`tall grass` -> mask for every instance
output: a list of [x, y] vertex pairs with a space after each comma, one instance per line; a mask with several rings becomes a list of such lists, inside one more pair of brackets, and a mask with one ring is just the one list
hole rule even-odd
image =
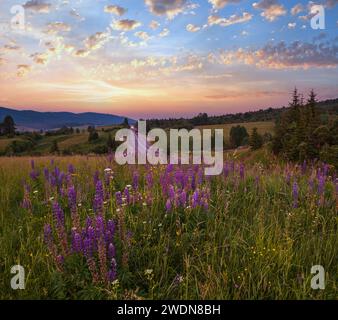
[[[0, 298], [6, 299], [250, 299], [337, 299], [337, 271], [338, 251], [336, 178], [331, 170], [326, 174], [323, 194], [319, 194], [318, 168], [309, 166], [305, 169], [291, 164], [280, 164], [267, 154], [258, 156], [262, 158], [259, 164], [250, 154], [241, 158], [241, 162], [246, 163], [244, 177], [239, 175], [240, 161], [235, 162], [234, 172], [216, 177], [204, 178], [198, 187], [201, 191], [205, 187], [210, 193], [207, 207], [178, 206], [166, 211], [166, 196], [162, 191], [160, 176], [167, 170], [164, 166], [151, 168], [112, 165], [106, 157], [55, 157], [53, 165], [49, 157], [35, 158], [35, 168], [41, 173], [36, 180], [30, 178], [31, 165], [30, 158], [0, 158], [0, 165], [0, 289]], [[56, 166], [66, 172], [69, 163], [75, 167], [76, 172], [71, 178], [78, 191], [79, 212], [83, 226], [87, 216], [95, 217], [96, 213], [92, 211], [95, 191], [93, 176], [98, 170], [100, 179], [104, 181], [104, 168], [111, 167], [114, 172], [110, 185], [105, 187], [108, 197], [104, 205], [105, 217], [116, 220], [120, 229], [122, 211], [126, 231], [130, 236], [130, 244], [125, 248], [118, 232], [116, 243], [118, 266], [117, 281], [107, 284], [93, 282], [84, 259], [74, 254], [65, 259], [63, 271], [59, 270], [44, 241], [43, 228], [46, 223], [53, 224], [52, 203], [57, 198], [65, 211], [67, 228], [70, 238], [71, 220], [66, 196], [60, 195], [60, 190], [49, 190], [42, 173], [44, 167], [52, 168]], [[124, 205], [119, 209], [115, 200], [115, 192], [124, 190], [125, 186], [133, 183], [133, 174], [136, 170], [140, 177], [138, 191], [142, 198], [134, 203]], [[17, 264], [24, 266], [26, 274], [26, 290], [12, 290], [10, 286], [10, 268]], [[313, 265], [322, 265], [325, 269], [326, 290], [312, 290], [310, 283], [313, 276], [310, 271]], [[24, 181], [28, 182], [30, 190], [31, 211], [22, 207]], [[155, 185], [149, 189], [145, 177], [151, 171]], [[292, 192], [295, 181], [300, 189], [296, 200]], [[121, 256], [125, 249], [128, 253], [128, 263], [122, 263]], [[178, 192], [179, 186], [173, 182], [174, 190]]]

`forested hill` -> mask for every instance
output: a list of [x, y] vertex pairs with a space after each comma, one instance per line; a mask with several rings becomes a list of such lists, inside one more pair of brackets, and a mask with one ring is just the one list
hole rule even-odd
[[[236, 123], [250, 122], [265, 121], [272, 121], [276, 119], [280, 116], [282, 112], [288, 109], [288, 107], [282, 107], [280, 108], [274, 108], [262, 109], [255, 111], [244, 112], [244, 113], [229, 114], [217, 116], [208, 116], [207, 113], [201, 113], [195, 117], [188, 119], [181, 118], [177, 119], [172, 118], [168, 119], [154, 119], [148, 120], [148, 128], [160, 127], [173, 128], [182, 127], [186, 128], [201, 125], [225, 124]], [[329, 100], [321, 101], [317, 103], [317, 107], [321, 113], [327, 113], [330, 115], [338, 115], [338, 98]]]

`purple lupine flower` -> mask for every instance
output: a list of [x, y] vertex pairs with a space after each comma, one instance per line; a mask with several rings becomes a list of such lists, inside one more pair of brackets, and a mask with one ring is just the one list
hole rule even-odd
[[297, 182], [294, 182], [292, 191], [293, 201], [293, 207], [296, 208], [298, 207], [298, 202], [299, 192], [299, 188]]
[[114, 247], [113, 243], [110, 243], [108, 247], [108, 258], [111, 259], [115, 257], [116, 253], [115, 246]]
[[74, 174], [75, 173], [75, 169], [73, 165], [74, 164], [69, 164], [68, 167], [68, 173], [70, 174]]
[[139, 182], [139, 175], [137, 171], [136, 170], [133, 174], [133, 180], [132, 185], [134, 190], [137, 190]]
[[92, 218], [91, 217], [87, 217], [86, 220], [85, 224], [86, 226], [87, 231], [88, 229], [88, 228], [92, 226]]
[[107, 225], [107, 229], [110, 233], [111, 237], [113, 238], [115, 234], [116, 226], [115, 222], [112, 220], [108, 220]]
[[60, 175], [59, 173], [57, 181], [59, 186], [61, 186], [65, 177], [65, 176], [64, 172], [60, 172]]
[[200, 190], [196, 189], [192, 196], [192, 207], [195, 208], [199, 205], [199, 191]]
[[77, 196], [76, 191], [74, 185], [73, 185], [69, 187], [68, 192], [68, 197], [69, 207], [71, 208], [71, 212], [72, 211], [76, 210], [77, 200]]
[[54, 219], [56, 222], [56, 227], [57, 233], [63, 249], [64, 254], [67, 254], [68, 250], [67, 235], [66, 235], [64, 223], [65, 223], [64, 218], [64, 214], [62, 209], [58, 203], [59, 202], [54, 202], [53, 207], [53, 213]]
[[202, 184], [203, 182], [203, 176], [204, 178], [203, 172], [203, 168], [199, 168], [201, 169], [198, 171], [198, 184]]
[[321, 195], [324, 193], [325, 183], [325, 177], [324, 175], [320, 175], [318, 178], [318, 194]]
[[185, 190], [182, 190], [181, 194], [180, 195], [180, 202], [183, 207], [187, 206], [186, 205], [187, 199], [187, 194]]
[[235, 163], [233, 160], [230, 164], [230, 169], [233, 174], [235, 170]]
[[32, 180], [37, 180], [39, 176], [39, 172], [37, 170], [33, 170], [30, 172], [30, 176]]
[[153, 177], [152, 172], [148, 172], [146, 176], [146, 180], [148, 188], [150, 188], [150, 190], [153, 186], [154, 180], [153, 182]]
[[92, 239], [88, 237], [84, 239], [83, 243], [83, 247], [84, 253], [87, 258], [91, 257], [93, 253], [93, 246]]
[[104, 235], [105, 227], [104, 221], [103, 217], [99, 215], [99, 216], [96, 217], [96, 221], [95, 226], [96, 224], [96, 230], [97, 238], [99, 238], [103, 236]]
[[50, 178], [50, 183], [52, 187], [56, 187], [57, 183], [57, 181], [54, 175], [53, 174]]
[[290, 185], [291, 177], [291, 176], [290, 172], [287, 172], [286, 177], [286, 181], [287, 185]]
[[329, 165], [325, 163], [323, 166], [323, 173], [324, 177], [326, 177], [328, 173], [329, 167]]
[[240, 166], [239, 170], [240, 176], [241, 179], [245, 179], [244, 178], [245, 167], [243, 163], [241, 163]]
[[174, 168], [173, 164], [169, 163], [166, 168], [166, 173], [168, 174], [172, 172]]
[[113, 259], [115, 258], [111, 259], [111, 268], [108, 273], [108, 278], [110, 282], [114, 282], [112, 281], [116, 280], [117, 276], [117, 264], [115, 259]]
[[82, 252], [82, 240], [81, 236], [78, 232], [74, 231], [73, 234], [72, 243], [72, 247], [74, 251], [74, 252], [78, 253]]
[[173, 185], [170, 185], [169, 188], [169, 196], [172, 201], [175, 199], [175, 190]]
[[167, 199], [165, 207], [167, 212], [170, 212], [172, 210], [172, 206], [171, 201], [170, 199]]
[[34, 170], [35, 168], [35, 163], [33, 159], [31, 161], [31, 169]]
[[125, 187], [124, 192], [124, 196], [126, 199], [127, 204], [130, 204], [131, 200], [130, 202], [130, 195], [129, 188], [127, 187]]
[[96, 187], [94, 199], [94, 209], [95, 213], [100, 214], [104, 213], [103, 212], [103, 208], [104, 196], [103, 186], [101, 180], [98, 180], [96, 184]]
[[192, 174], [191, 177], [191, 189], [194, 190], [196, 189], [196, 179], [195, 174]]
[[50, 224], [45, 224], [44, 229], [44, 240], [48, 247], [52, 246], [53, 244], [53, 240], [52, 229]]
[[122, 198], [122, 193], [119, 191], [115, 193], [115, 195], [117, 206], [122, 206], [123, 201]]
[[64, 226], [64, 214], [62, 209], [58, 203], [58, 202], [55, 201], [53, 204], [53, 212], [54, 218], [57, 224], [57, 226]]

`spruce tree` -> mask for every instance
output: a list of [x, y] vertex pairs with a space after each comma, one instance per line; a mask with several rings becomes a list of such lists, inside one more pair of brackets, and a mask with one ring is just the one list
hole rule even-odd
[[252, 133], [250, 137], [250, 145], [254, 151], [255, 150], [260, 149], [263, 145], [263, 140], [262, 136], [258, 133], [257, 128], [253, 128]]

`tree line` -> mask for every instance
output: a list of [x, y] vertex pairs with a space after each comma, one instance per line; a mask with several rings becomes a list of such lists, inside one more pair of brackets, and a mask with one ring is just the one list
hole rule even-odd
[[272, 149], [274, 153], [292, 161], [316, 160], [321, 160], [332, 164], [338, 167], [338, 117], [333, 117], [329, 118], [321, 116], [317, 106], [318, 104], [315, 93], [312, 89], [306, 102], [295, 87], [290, 105], [290, 108], [282, 114], [276, 121], [275, 132], [272, 144]]

